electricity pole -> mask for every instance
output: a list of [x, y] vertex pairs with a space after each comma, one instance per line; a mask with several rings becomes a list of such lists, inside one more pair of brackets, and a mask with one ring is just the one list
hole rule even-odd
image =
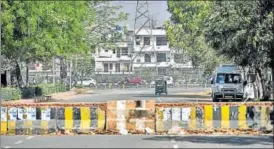
[[[137, 3], [135, 15], [134, 28], [133, 37], [133, 41], [134, 45], [133, 47], [136, 47], [136, 41], [139, 40], [138, 35], [140, 32], [140, 31], [144, 30], [148, 33], [149, 33], [150, 40], [150, 44], [148, 46], [147, 43], [143, 43], [143, 45], [140, 45], [140, 51], [135, 51], [135, 49], [133, 48], [132, 54], [130, 62], [130, 70], [132, 70], [134, 60], [140, 55], [145, 48], [151, 49], [151, 51], [153, 51], [155, 58], [155, 71], [157, 75], [157, 66], [156, 53], [154, 43], [154, 39], [152, 33], [152, 29], [153, 29], [152, 25], [152, 21], [149, 12], [148, 1], [144, 1], [138, 0]], [[140, 69], [142, 66], [141, 64], [141, 66]], [[148, 40], [147, 42], [149, 42]]]

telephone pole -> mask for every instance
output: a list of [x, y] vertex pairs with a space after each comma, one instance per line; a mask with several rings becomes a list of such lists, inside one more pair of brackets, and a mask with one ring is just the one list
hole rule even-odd
[[[153, 50], [153, 54], [151, 54], [151, 56], [154, 55], [156, 60], [156, 53], [154, 43], [154, 39], [152, 33], [153, 26], [151, 17], [150, 16], [149, 12], [148, 1], [144, 1], [138, 0], [137, 3], [135, 15], [134, 27], [133, 36], [133, 40], [134, 44], [130, 63], [130, 70], [134, 70], [132, 68], [133, 63], [136, 58], [136, 57], [140, 56], [140, 55], [145, 48], [151, 49], [152, 52]], [[136, 48], [136, 41], [141, 40], [138, 36], [141, 30], [145, 30], [148, 34], [149, 33], [150, 40], [150, 44], [148, 45], [145, 43], [141, 45], [140, 51], [136, 51], [135, 46]], [[155, 62], [155, 73], [158, 74], [157, 71], [157, 59]], [[149, 42], [148, 40], [147, 42]], [[142, 65], [141, 66], [142, 68]]]

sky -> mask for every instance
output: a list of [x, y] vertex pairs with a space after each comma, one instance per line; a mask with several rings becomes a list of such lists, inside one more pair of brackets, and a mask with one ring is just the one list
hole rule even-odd
[[[149, 13], [152, 18], [152, 19], [156, 20], [157, 27], [162, 26], [164, 22], [165, 21], [169, 19], [170, 15], [170, 14], [167, 10], [167, 2], [165, 1], [148, 1], [149, 9]], [[128, 24], [131, 29], [133, 29], [134, 25], [135, 12], [136, 10], [137, 1], [113, 1], [113, 3], [117, 5], [121, 5], [123, 8], [120, 10], [127, 13], [129, 13], [129, 17], [127, 21], [124, 21], [119, 24], [123, 26]]]

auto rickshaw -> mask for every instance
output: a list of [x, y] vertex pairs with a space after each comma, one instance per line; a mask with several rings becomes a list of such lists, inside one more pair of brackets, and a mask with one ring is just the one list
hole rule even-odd
[[161, 93], [165, 93], [167, 96], [167, 84], [166, 80], [162, 79], [159, 79], [155, 80], [155, 95], [157, 95], [157, 94], [161, 95]]

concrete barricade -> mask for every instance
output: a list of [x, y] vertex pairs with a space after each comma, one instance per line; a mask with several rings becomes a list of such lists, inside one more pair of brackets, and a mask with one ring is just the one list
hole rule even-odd
[[144, 133], [146, 128], [150, 128], [149, 129], [154, 131], [155, 129], [155, 101], [153, 100], [140, 101], [130, 100], [121, 100], [117, 101], [109, 101], [107, 104], [107, 130], [117, 130], [121, 132], [127, 131], [124, 133]]
[[268, 129], [270, 130], [274, 127], [270, 124], [269, 117], [270, 113], [273, 109], [273, 105], [269, 102], [270, 103], [248, 103], [244, 104], [240, 103], [201, 103], [191, 104], [187, 103], [175, 104], [166, 104], [164, 103], [156, 104], [156, 132], [166, 132], [172, 128], [175, 127], [187, 130], [211, 130], [242, 129], [240, 130], [249, 129], [257, 130], [264, 129]]
[[146, 133], [151, 134], [155, 133], [160, 134], [164, 132], [173, 131], [179, 132], [181, 130], [193, 131], [200, 130], [220, 131], [229, 130], [256, 130], [260, 131], [265, 130], [269, 131], [273, 130], [270, 119], [270, 114], [273, 110], [273, 103], [269, 102], [251, 103], [212, 103], [155, 103], [155, 100], [119, 100], [115, 101], [110, 101], [106, 103], [57, 103], [17, 104], [3, 104], [1, 108], [1, 134], [16, 135], [34, 135], [57, 134], [84, 134], [97, 133], [101, 134], [110, 132], [114, 132], [122, 134], [133, 134]]
[[65, 133], [79, 133], [83, 132], [88, 133], [99, 130], [105, 130], [105, 104], [98, 104], [88, 103], [86, 104], [27, 104], [29, 105], [23, 104], [4, 105], [1, 108], [1, 134], [18, 135], [32, 135], [36, 134], [38, 135], [54, 133], [62, 132]]

